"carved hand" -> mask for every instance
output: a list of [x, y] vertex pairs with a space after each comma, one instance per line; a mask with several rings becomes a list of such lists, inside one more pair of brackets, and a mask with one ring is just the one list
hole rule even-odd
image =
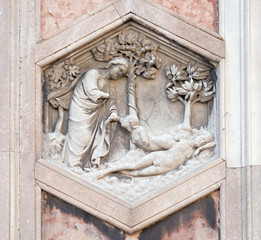
[[96, 103], [101, 103], [105, 101], [106, 98], [107, 100], [110, 96], [109, 93], [102, 93], [98, 99], [97, 98]]
[[113, 112], [106, 121], [105, 123], [106, 127], [109, 123], [114, 121], [119, 122], [120, 120], [120, 118], [116, 112]]
[[109, 98], [110, 97], [109, 93], [103, 93], [101, 97], [102, 98]]

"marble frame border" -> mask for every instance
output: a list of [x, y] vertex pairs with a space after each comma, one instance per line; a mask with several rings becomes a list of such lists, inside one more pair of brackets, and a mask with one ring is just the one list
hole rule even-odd
[[[38, 213], [41, 206], [40, 202], [41, 196], [41, 190], [45, 191], [71, 204], [100, 219], [113, 225], [129, 234], [134, 233], [160, 220], [199, 199], [220, 188], [226, 177], [225, 164], [224, 159], [216, 159], [216, 160], [186, 176], [182, 179], [169, 185], [156, 194], [153, 198], [147, 197], [134, 204], [130, 204], [122, 200], [99, 188], [89, 184], [85, 181], [50, 163], [44, 160], [38, 160], [36, 164], [35, 175], [37, 185], [36, 196], [38, 208]], [[38, 216], [38, 222], [42, 219]], [[36, 226], [40, 227], [39, 222]]]
[[[104, 9], [91, 16], [81, 18], [76, 24], [48, 39], [38, 43], [35, 47], [36, 79], [36, 123], [39, 127], [36, 133], [36, 157], [38, 160], [35, 165], [35, 177], [37, 185], [36, 190], [36, 204], [39, 205], [39, 195], [42, 190], [46, 191], [101, 219], [114, 225], [130, 234], [135, 232], [156, 222], [183, 207], [219, 188], [226, 177], [225, 164], [224, 160], [218, 159], [195, 172], [182, 183], [178, 183], [170, 189], [145, 203], [140, 203], [135, 206], [131, 206], [123, 202], [119, 202], [119, 199], [110, 199], [115, 206], [110, 209], [102, 208], [102, 202], [98, 209], [96, 204], [90, 205], [82, 200], [81, 195], [78, 193], [77, 197], [59, 190], [57, 186], [61, 186], [63, 181], [59, 183], [59, 179], [67, 180], [79, 186], [83, 186], [84, 191], [91, 191], [90, 187], [78, 182], [79, 180], [75, 179], [67, 173], [61, 172], [62, 170], [41, 160], [42, 144], [42, 119], [41, 68], [61, 57], [84, 45], [108, 31], [130, 20], [133, 20], [156, 31], [173, 40], [185, 47], [211, 60], [213, 64], [217, 65], [220, 60], [224, 58], [225, 50], [225, 43], [221, 36], [214, 32], [208, 30], [158, 5], [145, 0], [122, 0], [118, 1], [114, 1]], [[168, 200], [168, 191], [172, 191], [174, 195], [184, 191], [187, 193], [191, 191], [192, 195], [180, 197], [173, 202], [171, 196]], [[189, 187], [188, 181], [194, 181], [196, 179], [206, 185], [197, 190]], [[167, 198], [167, 202], [163, 204], [165, 209], [155, 208], [155, 204], [162, 198]], [[138, 209], [146, 209], [146, 203], [151, 212], [152, 205], [155, 210], [147, 217], [144, 210], [139, 213]], [[204, 178], [215, 175], [212, 171], [218, 167], [219, 173], [213, 178], [213, 182], [209, 182]], [[116, 205], [121, 207], [124, 213], [117, 216]], [[37, 213], [41, 210], [37, 205], [36, 214], [37, 221], [41, 220]], [[36, 223], [38, 236], [42, 224]], [[139, 4], [145, 4], [144, 9], [138, 8]], [[182, 191], [176, 190], [183, 184]], [[106, 193], [101, 193], [103, 198]], [[157, 15], [156, 19], [152, 17]], [[102, 213], [105, 210], [106, 214]]]
[[[39, 42], [35, 47], [35, 62], [41, 67], [88, 43], [92, 40], [102, 35], [106, 32], [130, 20], [133, 20], [158, 32], [170, 39], [172, 39], [181, 45], [217, 63], [218, 62], [225, 57], [225, 44], [223, 38], [218, 34], [190, 21], [171, 11], [147, 0], [121, 0], [119, 1], [114, 1], [104, 9], [98, 12], [93, 15], [81, 18], [78, 23], [46, 40]], [[145, 5], [145, 8], [139, 8], [140, 5]]]

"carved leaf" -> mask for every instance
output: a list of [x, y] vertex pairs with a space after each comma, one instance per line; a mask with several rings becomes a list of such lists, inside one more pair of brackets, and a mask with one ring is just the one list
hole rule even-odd
[[177, 74], [177, 80], [181, 80], [182, 81], [187, 80], [188, 77], [186, 72], [183, 70], [179, 70]]
[[193, 78], [197, 80], [206, 79], [209, 75], [209, 71], [201, 72], [196, 71], [196, 73], [195, 71], [192, 75]]
[[169, 66], [166, 66], [165, 69], [165, 73], [168, 79], [171, 80], [172, 78], [172, 74]]
[[[80, 75], [80, 67], [74, 64], [72, 59], [68, 59], [63, 62], [60, 63], [53, 66], [49, 69], [46, 70], [45, 74], [46, 80], [50, 87], [49, 91], [50, 91], [47, 96], [47, 100], [51, 104], [53, 108], [58, 108], [56, 107], [61, 106], [64, 108], [67, 103], [65, 105], [65, 102], [63, 94], [59, 94], [62, 92], [66, 92], [63, 90], [69, 89], [70, 84], [74, 84], [74, 80]], [[67, 102], [69, 103], [70, 101]]]
[[146, 46], [147, 47], [149, 47], [151, 45], [151, 41], [149, 39], [143, 38], [145, 39], [142, 39], [141, 43], [143, 47], [145, 47], [146, 51], [147, 50], [150, 50], [147, 48], [146, 50]]
[[191, 73], [191, 63], [189, 62], [187, 67], [187, 71], [190, 76]]
[[136, 52], [139, 51], [142, 47], [140, 43], [139, 42], [135, 42], [134, 45], [135, 49], [134, 47], [134, 52], [138, 53]]
[[138, 33], [136, 32], [130, 32], [126, 37], [126, 42], [131, 45], [137, 41], [138, 39]]
[[200, 97], [200, 102], [205, 102], [210, 101], [213, 97], [214, 96], [214, 92], [212, 91], [210, 92], [206, 92], [201, 94]]
[[72, 76], [73, 78], [77, 77], [80, 73], [80, 68], [78, 66], [74, 65], [70, 65], [69, 67], [68, 65], [68, 72], [69, 76]]
[[177, 100], [178, 100], [178, 94], [174, 89], [170, 88], [166, 90], [167, 94], [167, 97], [173, 102]]
[[91, 50], [94, 56], [95, 60], [100, 61], [104, 61], [104, 54], [100, 52], [95, 48], [96, 49], [93, 49]]
[[208, 84], [208, 86], [212, 86], [213, 85], [213, 81], [209, 81]]
[[151, 79], [155, 78], [155, 74], [157, 70], [161, 67], [161, 60], [156, 54], [157, 45], [153, 45], [150, 40], [145, 37], [145, 35], [133, 31], [129, 31], [118, 35], [116, 39], [112, 39], [108, 38], [101, 44], [92, 50], [94, 57], [97, 61], [108, 61], [117, 56], [121, 56], [125, 57], [129, 60], [131, 68], [130, 69], [134, 75], [140, 75], [147, 79]]
[[204, 89], [204, 92], [207, 92], [213, 88], [213, 85], [211, 85], [207, 87]]
[[140, 66], [136, 69], [135, 73], [138, 75], [141, 75], [145, 70], [146, 72], [146, 67], [144, 66]]
[[195, 63], [193, 67], [192, 65], [191, 72], [191, 73], [195, 73], [194, 72], [197, 68], [198, 64], [196, 62], [196, 65]]
[[104, 44], [100, 44], [102, 45], [97, 46], [97, 50], [102, 53], [104, 53], [106, 48], [106, 45]]
[[191, 84], [187, 81], [185, 81], [185, 84], [182, 84], [182, 87], [187, 90], [191, 91], [192, 89], [192, 88]]
[[199, 85], [199, 83], [195, 83], [193, 87], [194, 90], [197, 91], [198, 91]]
[[155, 74], [157, 71], [157, 69], [152, 67], [150, 68], [144, 72], [142, 74], [143, 77], [147, 79], [154, 79], [155, 78]]
[[203, 87], [202, 82], [203, 81], [199, 81], [199, 84], [198, 91], [201, 91], [202, 89], [202, 85]]
[[171, 72], [174, 77], [177, 73], [179, 68], [179, 66], [174, 64], [173, 64], [171, 67]]
[[126, 44], [126, 36], [123, 34], [119, 34], [118, 37], [119, 43], [122, 44]]
[[208, 83], [207, 80], [203, 81], [203, 85], [204, 87], [203, 91], [206, 92], [207, 92], [213, 88], [213, 83], [214, 82], [210, 81]]
[[185, 95], [189, 92], [183, 88], [181, 88], [177, 87], [176, 90], [180, 95]]
[[173, 83], [171, 82], [166, 85], [166, 89], [173, 87]]
[[162, 65], [162, 61], [159, 57], [155, 56], [156, 57], [155, 60], [155, 66], [158, 70]]

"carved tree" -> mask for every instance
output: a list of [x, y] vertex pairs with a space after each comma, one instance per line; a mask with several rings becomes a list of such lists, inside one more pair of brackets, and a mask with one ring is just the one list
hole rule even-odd
[[171, 82], [167, 84], [166, 88], [167, 96], [172, 103], [178, 100], [184, 104], [185, 108], [184, 115], [183, 128], [189, 131], [191, 130], [191, 112], [193, 104], [197, 102], [208, 102], [213, 98], [214, 94], [212, 76], [210, 69], [205, 68], [197, 66], [197, 63], [193, 65], [189, 62], [187, 66], [178, 64], [178, 65], [174, 64], [165, 68], [166, 76]]
[[135, 80], [137, 76], [141, 76], [147, 79], [154, 79], [157, 71], [161, 66], [161, 59], [156, 55], [157, 45], [152, 44], [150, 40], [143, 35], [133, 31], [129, 31], [118, 35], [116, 39], [105, 39], [104, 43], [91, 50], [94, 56], [97, 61], [108, 61], [115, 57], [120, 56], [127, 58], [129, 62], [128, 85], [128, 100], [129, 114], [137, 116], [138, 114], [138, 110], [136, 104], [136, 84]]
[[[47, 86], [46, 85], [47, 92], [46, 101], [49, 102], [54, 109], [58, 109], [59, 117], [55, 127], [55, 132], [61, 132], [62, 125], [64, 121], [64, 110], [68, 110], [71, 97], [73, 90], [81, 77], [80, 71], [80, 67], [74, 64], [73, 59], [67, 59], [65, 61], [50, 67], [45, 72], [45, 78]], [[47, 109], [44, 110], [47, 111]]]

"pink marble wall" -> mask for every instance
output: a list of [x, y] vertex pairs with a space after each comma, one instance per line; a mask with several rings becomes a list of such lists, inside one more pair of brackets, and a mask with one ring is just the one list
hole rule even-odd
[[[41, 5], [41, 30], [42, 38], [47, 38], [54, 34], [58, 31], [64, 28], [69, 24], [72, 24], [73, 21], [86, 14], [90, 14], [94, 11], [98, 9], [103, 7], [111, 1], [109, 0], [42, 0]], [[218, 23], [217, 22], [217, 0], [151, 0], [183, 16], [211, 30], [216, 31]]]
[[81, 210], [76, 208], [69, 204], [47, 193], [43, 192], [42, 195], [42, 233], [41, 240], [68, 240], [75, 239], [80, 240], [84, 239], [93, 240], [124, 240], [125, 238], [124, 234], [119, 230], [89, 215]]
[[47, 193], [43, 192], [42, 195], [42, 240], [68, 240], [72, 239], [105, 240], [169, 240], [177, 239], [180, 240], [219, 240], [219, 191], [216, 191], [211, 194], [197, 201], [175, 213], [163, 220], [133, 235], [129, 235], [112, 226], [107, 224], [100, 220]]
[[55, 33], [59, 30], [65, 28], [67, 25], [72, 23], [73, 21], [86, 14], [90, 14], [93, 11], [103, 7], [107, 3], [111, 0], [41, 0], [41, 30], [42, 38], [47, 38]]
[[218, 7], [218, 0], [152, 0], [163, 6], [187, 18], [192, 21], [201, 25], [211, 30], [216, 31], [217, 31], [218, 17], [217, 13]]

